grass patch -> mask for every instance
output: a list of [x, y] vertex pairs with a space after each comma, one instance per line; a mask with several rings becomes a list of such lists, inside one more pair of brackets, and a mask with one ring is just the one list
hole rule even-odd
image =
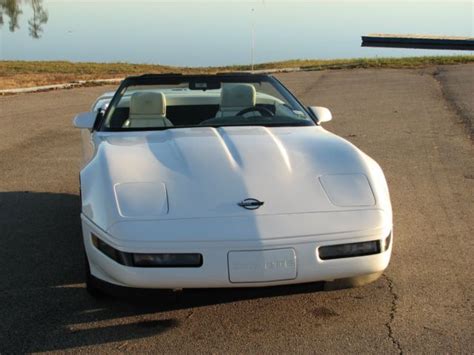
[[[114, 63], [77, 63], [65, 61], [0, 61], [0, 89], [4, 89], [64, 83], [79, 80], [90, 80], [97, 79], [118, 78], [130, 75], [137, 75], [145, 73], [213, 73], [217, 72], [251, 70], [251, 65], [237, 65], [217, 67], [180, 67], [146, 64]], [[345, 69], [366, 68], [420, 68], [432, 65], [444, 65], [468, 63], [474, 62], [474, 55], [464, 56], [437, 56], [394, 58], [364, 58], [329, 60], [291, 60], [276, 62], [263, 63], [255, 65], [254, 69], [258, 70], [299, 68], [305, 70]]]

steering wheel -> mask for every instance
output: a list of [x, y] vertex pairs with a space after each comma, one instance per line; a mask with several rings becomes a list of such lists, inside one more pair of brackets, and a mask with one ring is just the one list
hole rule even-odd
[[274, 113], [272, 111], [265, 107], [257, 106], [253, 106], [255, 107], [250, 107], [242, 110], [237, 113], [236, 116], [242, 116], [250, 112], [259, 112], [262, 116], [267, 117], [273, 117], [274, 115]]

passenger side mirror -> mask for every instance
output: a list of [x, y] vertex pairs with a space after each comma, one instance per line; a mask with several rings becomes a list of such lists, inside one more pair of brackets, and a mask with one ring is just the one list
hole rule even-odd
[[329, 109], [322, 107], [315, 106], [311, 106], [307, 108], [314, 114], [317, 119], [318, 124], [319, 123], [328, 122], [332, 120], [332, 115]]
[[91, 129], [93, 128], [97, 116], [97, 112], [84, 112], [86, 113], [81, 113], [76, 116], [73, 121], [73, 123], [76, 128], [93, 130]]

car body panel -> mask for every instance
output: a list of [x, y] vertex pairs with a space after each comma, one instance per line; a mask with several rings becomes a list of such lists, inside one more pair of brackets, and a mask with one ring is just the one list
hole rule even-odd
[[[161, 288], [168, 289], [191, 288], [262, 287], [321, 281], [330, 281], [352, 277], [356, 275], [366, 275], [381, 272], [388, 266], [392, 249], [392, 243], [387, 251], [373, 255], [361, 257], [332, 260], [320, 260], [317, 251], [319, 247], [336, 243], [349, 243], [380, 239], [388, 236], [379, 232], [373, 234], [365, 234], [357, 233], [322, 235], [315, 237], [297, 238], [291, 237], [275, 240], [258, 240], [195, 242], [191, 243], [175, 242], [135, 243], [121, 243], [113, 246], [127, 250], [132, 247], [139, 251], [159, 250], [163, 252], [183, 253], [198, 252], [203, 255], [204, 263], [200, 268], [146, 268], [128, 267], [117, 263], [103, 254], [92, 245], [90, 236], [92, 232], [108, 242], [113, 241], [112, 237], [98, 228], [83, 216], [82, 223], [84, 234], [84, 243], [89, 260], [91, 271], [94, 276], [102, 280], [115, 285], [140, 288]], [[255, 282], [231, 282], [228, 270], [228, 253], [234, 251], [276, 250], [288, 248], [295, 249], [297, 278], [284, 280]], [[253, 279], [253, 273], [250, 269], [247, 279]]]
[[[210, 218], [234, 216], [246, 216], [249, 212], [237, 204], [248, 197], [270, 202], [250, 213], [254, 215], [290, 214], [337, 211], [361, 208], [388, 208], [375, 202], [384, 200], [369, 186], [381, 184], [372, 174], [366, 163], [364, 155], [347, 142], [317, 126], [311, 127], [222, 127], [217, 129], [211, 127], [172, 129], [153, 132], [113, 133], [102, 133], [95, 158], [81, 172], [83, 208], [85, 215], [104, 230], [108, 230], [111, 225], [126, 220]], [[363, 176], [369, 183], [351, 191], [356, 197], [362, 194], [368, 195], [373, 204], [339, 207], [331, 201], [320, 180], [337, 179], [339, 174]], [[120, 207], [127, 209], [127, 205], [137, 204], [136, 198], [147, 204], [147, 196], [128, 193], [117, 195], [117, 186], [135, 186], [138, 184], [160, 187], [164, 186], [165, 191], [161, 200], [156, 200], [156, 205], [167, 204], [166, 213], [126, 216], [120, 213]], [[271, 178], [261, 171], [272, 172]], [[150, 193], [150, 198], [156, 195]]]

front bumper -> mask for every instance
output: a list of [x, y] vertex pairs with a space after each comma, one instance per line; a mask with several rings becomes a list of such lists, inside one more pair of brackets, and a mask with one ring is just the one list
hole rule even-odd
[[[281, 238], [274, 240], [216, 241], [198, 242], [138, 242], [134, 244], [129, 241], [122, 243], [117, 239], [99, 228], [82, 214], [82, 221], [84, 244], [92, 275], [100, 280], [113, 284], [126, 287], [172, 289], [189, 288], [261, 287], [268, 286], [348, 279], [366, 275], [380, 274], [389, 264], [393, 242], [393, 238], [387, 250], [373, 255], [346, 258], [330, 260], [320, 260], [317, 249], [322, 246], [346, 243], [352, 243], [385, 239], [391, 231], [391, 226], [355, 236], [354, 233], [307, 236], [303, 238]], [[232, 282], [229, 273], [229, 253], [239, 251], [252, 251], [275, 250], [280, 249], [291, 249], [295, 251], [296, 273], [294, 278], [282, 280], [258, 282]], [[178, 268], [146, 268], [121, 265], [104, 254], [93, 245], [91, 237], [92, 233], [116, 249], [125, 252], [173, 253], [201, 253], [204, 261], [202, 267]]]

